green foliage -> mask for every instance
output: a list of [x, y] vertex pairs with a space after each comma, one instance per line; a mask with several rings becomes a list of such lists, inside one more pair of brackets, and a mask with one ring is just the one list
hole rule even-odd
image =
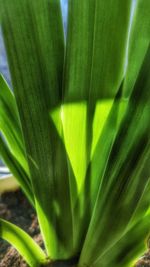
[[[17, 227], [0, 219], [0, 236], [15, 246], [30, 266], [37, 267], [48, 262], [46, 255], [52, 260], [69, 259], [79, 255], [77, 266], [104, 267], [129, 267], [145, 249], [144, 241], [150, 230], [149, 194], [150, 160], [150, 63], [150, 20], [149, 16], [150, 4], [148, 0], [137, 0], [136, 6], [132, 0], [121, 1], [85, 0], [69, 0], [68, 29], [66, 44], [64, 40], [60, 4], [59, 0], [0, 0], [1, 23], [7, 52], [13, 87], [13, 93], [0, 75], [0, 153], [4, 161], [18, 181], [29, 200], [36, 210], [46, 250], [45, 255], [27, 234]], [[26, 248], [27, 241], [31, 246]]]
[[46, 263], [47, 261], [45, 254], [35, 242], [33, 239], [22, 230], [16, 226], [4, 220], [0, 219], [0, 236], [6, 240], [11, 243], [13, 243], [13, 246], [17, 248], [19, 247], [19, 251], [20, 253], [25, 259], [29, 264], [31, 266], [36, 267]]

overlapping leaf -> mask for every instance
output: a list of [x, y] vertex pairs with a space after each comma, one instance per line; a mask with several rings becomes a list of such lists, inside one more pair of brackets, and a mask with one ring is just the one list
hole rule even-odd
[[136, 0], [138, 1], [133, 1], [133, 7], [135, 7], [132, 12], [133, 20], [130, 31], [129, 39], [129, 43], [127, 49], [128, 49], [127, 64], [126, 75], [124, 87], [124, 93], [125, 97], [127, 97], [131, 94], [133, 87], [134, 86], [139, 73], [141, 67], [143, 63], [146, 52], [150, 42], [150, 23], [149, 16], [150, 6], [150, 2], [147, 0]]
[[[69, 183], [67, 170], [67, 159], [65, 155], [65, 151], [58, 137], [52, 122], [49, 120], [49, 111], [61, 101], [62, 94], [61, 90], [64, 52], [64, 45], [60, 7], [59, 1], [40, 0], [36, 1], [31, 1], [27, 0], [20, 2], [20, 0], [11, 1], [7, 0], [0, 5], [2, 12], [2, 27], [4, 35], [4, 39], [8, 56], [14, 91], [18, 107], [24, 136], [28, 160], [35, 199], [37, 212], [40, 224], [48, 254], [54, 259], [59, 258], [68, 257], [72, 255], [72, 221], [70, 201]], [[64, 230], [67, 229], [67, 235]]]
[[29, 266], [34, 267], [35, 267], [46, 264], [47, 260], [46, 261], [46, 256], [45, 254], [39, 246], [33, 240], [30, 236], [21, 229], [13, 224], [1, 219], [0, 220], [0, 237], [3, 238], [13, 245], [19, 252], [24, 258], [29, 265]]
[[8, 147], [2, 137], [0, 135], [0, 154], [3, 160], [11, 172], [17, 180], [21, 186], [22, 189], [26, 195], [31, 204], [34, 206], [34, 195], [33, 195], [31, 182], [25, 171], [13, 155], [10, 151]]
[[[128, 104], [127, 109], [116, 136], [106, 168], [102, 183], [100, 183], [99, 192], [89, 228], [83, 248], [80, 261], [81, 265], [86, 263], [91, 264], [101, 256], [105, 250], [117, 240], [125, 229], [133, 214], [139, 201], [149, 177], [149, 168], [145, 168], [148, 166], [147, 161], [149, 162], [150, 154], [150, 121], [149, 117], [150, 111], [150, 81], [148, 73], [149, 73], [150, 59], [150, 49], [148, 49], [141, 71]], [[93, 238], [95, 231], [97, 229], [96, 239]], [[97, 244], [101, 244], [102, 240], [104, 241], [102, 246]], [[109, 202], [106, 201], [109, 197]]]
[[12, 92], [9, 88], [6, 82], [2, 76], [1, 74], [0, 76], [0, 130], [5, 138], [9, 146], [11, 152], [16, 159], [28, 175], [29, 175], [29, 171], [27, 162], [26, 157], [24, 143], [21, 128], [18, 112], [14, 96]]

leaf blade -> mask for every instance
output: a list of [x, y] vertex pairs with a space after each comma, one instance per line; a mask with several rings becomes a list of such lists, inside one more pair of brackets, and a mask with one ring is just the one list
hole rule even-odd
[[0, 129], [11, 151], [11, 152], [18, 161], [29, 177], [29, 169], [26, 157], [26, 153], [25, 150], [23, 137], [20, 122], [18, 111], [14, 96], [8, 85], [2, 75], [0, 73]]
[[0, 219], [0, 237], [6, 240], [10, 243], [16, 248], [26, 261], [29, 265], [29, 266], [36, 267], [47, 262], [45, 253], [42, 250], [35, 242], [30, 236], [21, 229], [13, 224], [6, 221], [2, 219]]
[[[39, 221], [44, 240], [48, 254], [54, 259], [71, 257], [73, 252], [72, 237], [72, 226], [71, 209], [67, 161], [64, 149], [60, 139], [56, 132], [53, 123], [49, 118], [49, 111], [54, 107], [58, 105], [61, 100], [62, 94], [62, 90], [61, 86], [64, 54], [64, 44], [62, 28], [62, 20], [60, 10], [60, 1], [44, 0], [32, 1], [26, 0], [22, 2], [17, 0], [13, 3], [8, 0], [0, 6], [2, 9], [2, 26], [4, 37], [10, 68], [15, 95], [22, 125], [30, 170], [33, 189]], [[68, 231], [69, 239], [65, 234], [66, 224]], [[60, 216], [64, 217], [63, 223], [60, 222]], [[61, 191], [63, 187], [64, 195], [62, 196]]]
[[[105, 177], [102, 184], [101, 184], [93, 214], [85, 242], [81, 255], [80, 262], [81, 265], [87, 261], [92, 264], [104, 251], [104, 245], [99, 248], [97, 243], [101, 240], [105, 240], [105, 246], [109, 247], [113, 239], [117, 238], [126, 227], [129, 220], [130, 220], [144, 189], [149, 177], [149, 169], [145, 168], [147, 160], [149, 163], [150, 143], [150, 123], [149, 119], [150, 103], [149, 89], [150, 83], [149, 75], [150, 53], [150, 48], [146, 55], [144, 63], [128, 104], [124, 117], [121, 123], [114, 143], [112, 149], [105, 173]], [[99, 236], [96, 241], [92, 239], [96, 228]], [[141, 181], [143, 171], [145, 175]], [[107, 205], [107, 198], [109, 195], [109, 201]], [[109, 229], [109, 237], [107, 234]], [[113, 208], [113, 213], [110, 212]], [[141, 86], [143, 89], [141, 92]]]

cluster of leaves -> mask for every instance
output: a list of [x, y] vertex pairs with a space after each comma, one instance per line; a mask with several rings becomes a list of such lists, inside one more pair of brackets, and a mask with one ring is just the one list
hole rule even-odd
[[0, 219], [0, 236], [14, 245], [30, 266], [34, 267], [46, 265], [50, 259], [55, 260], [65, 260], [77, 256], [77, 266], [104, 267], [130, 267], [134, 261], [145, 249], [144, 243], [150, 228], [149, 192], [150, 160], [150, 21], [150, 0], [137, 0], [135, 6], [135, 1], [129, 0], [124, 1], [116, 0], [69, 0], [68, 23], [67, 38], [65, 43], [63, 31], [62, 18], [59, 0], [0, 0], [0, 17], [13, 85], [13, 93], [9, 88], [2, 76], [0, 76], [0, 153], [2, 158], [11, 171], [18, 180], [24, 192], [36, 210], [46, 250], [46, 254], [22, 229], [10, 223]]

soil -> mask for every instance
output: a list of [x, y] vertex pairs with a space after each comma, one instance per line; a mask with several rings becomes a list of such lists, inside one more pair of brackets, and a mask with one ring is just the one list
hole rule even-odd
[[135, 266], [136, 267], [150, 267], [150, 251], [146, 252], [148, 253], [144, 253], [146, 254], [142, 257], [141, 258], [137, 263]]
[[[41, 247], [43, 247], [43, 242], [40, 233], [39, 227], [36, 216], [34, 210], [24, 196], [22, 192], [18, 190], [19, 191], [8, 193], [6, 193], [1, 196], [0, 197], [0, 217], [9, 221], [19, 226], [27, 232], [34, 238]], [[27, 267], [28, 265], [24, 262], [15, 249], [6, 242], [0, 239], [0, 267]]]
[[[39, 245], [44, 249], [43, 241], [42, 240], [36, 215], [34, 210], [29, 203], [20, 190], [15, 191], [17, 192], [6, 193], [1, 196], [0, 197], [0, 217], [4, 219], [8, 220], [19, 226], [23, 229], [30, 234]], [[28, 265], [24, 262], [22, 258], [15, 249], [6, 242], [0, 239], [0, 267], [28, 267]], [[137, 263], [134, 267], [150, 267], [150, 252], [147, 252]], [[56, 266], [64, 266], [64, 265], [57, 263]], [[53, 266], [53, 264], [51, 265], [49, 266]]]

